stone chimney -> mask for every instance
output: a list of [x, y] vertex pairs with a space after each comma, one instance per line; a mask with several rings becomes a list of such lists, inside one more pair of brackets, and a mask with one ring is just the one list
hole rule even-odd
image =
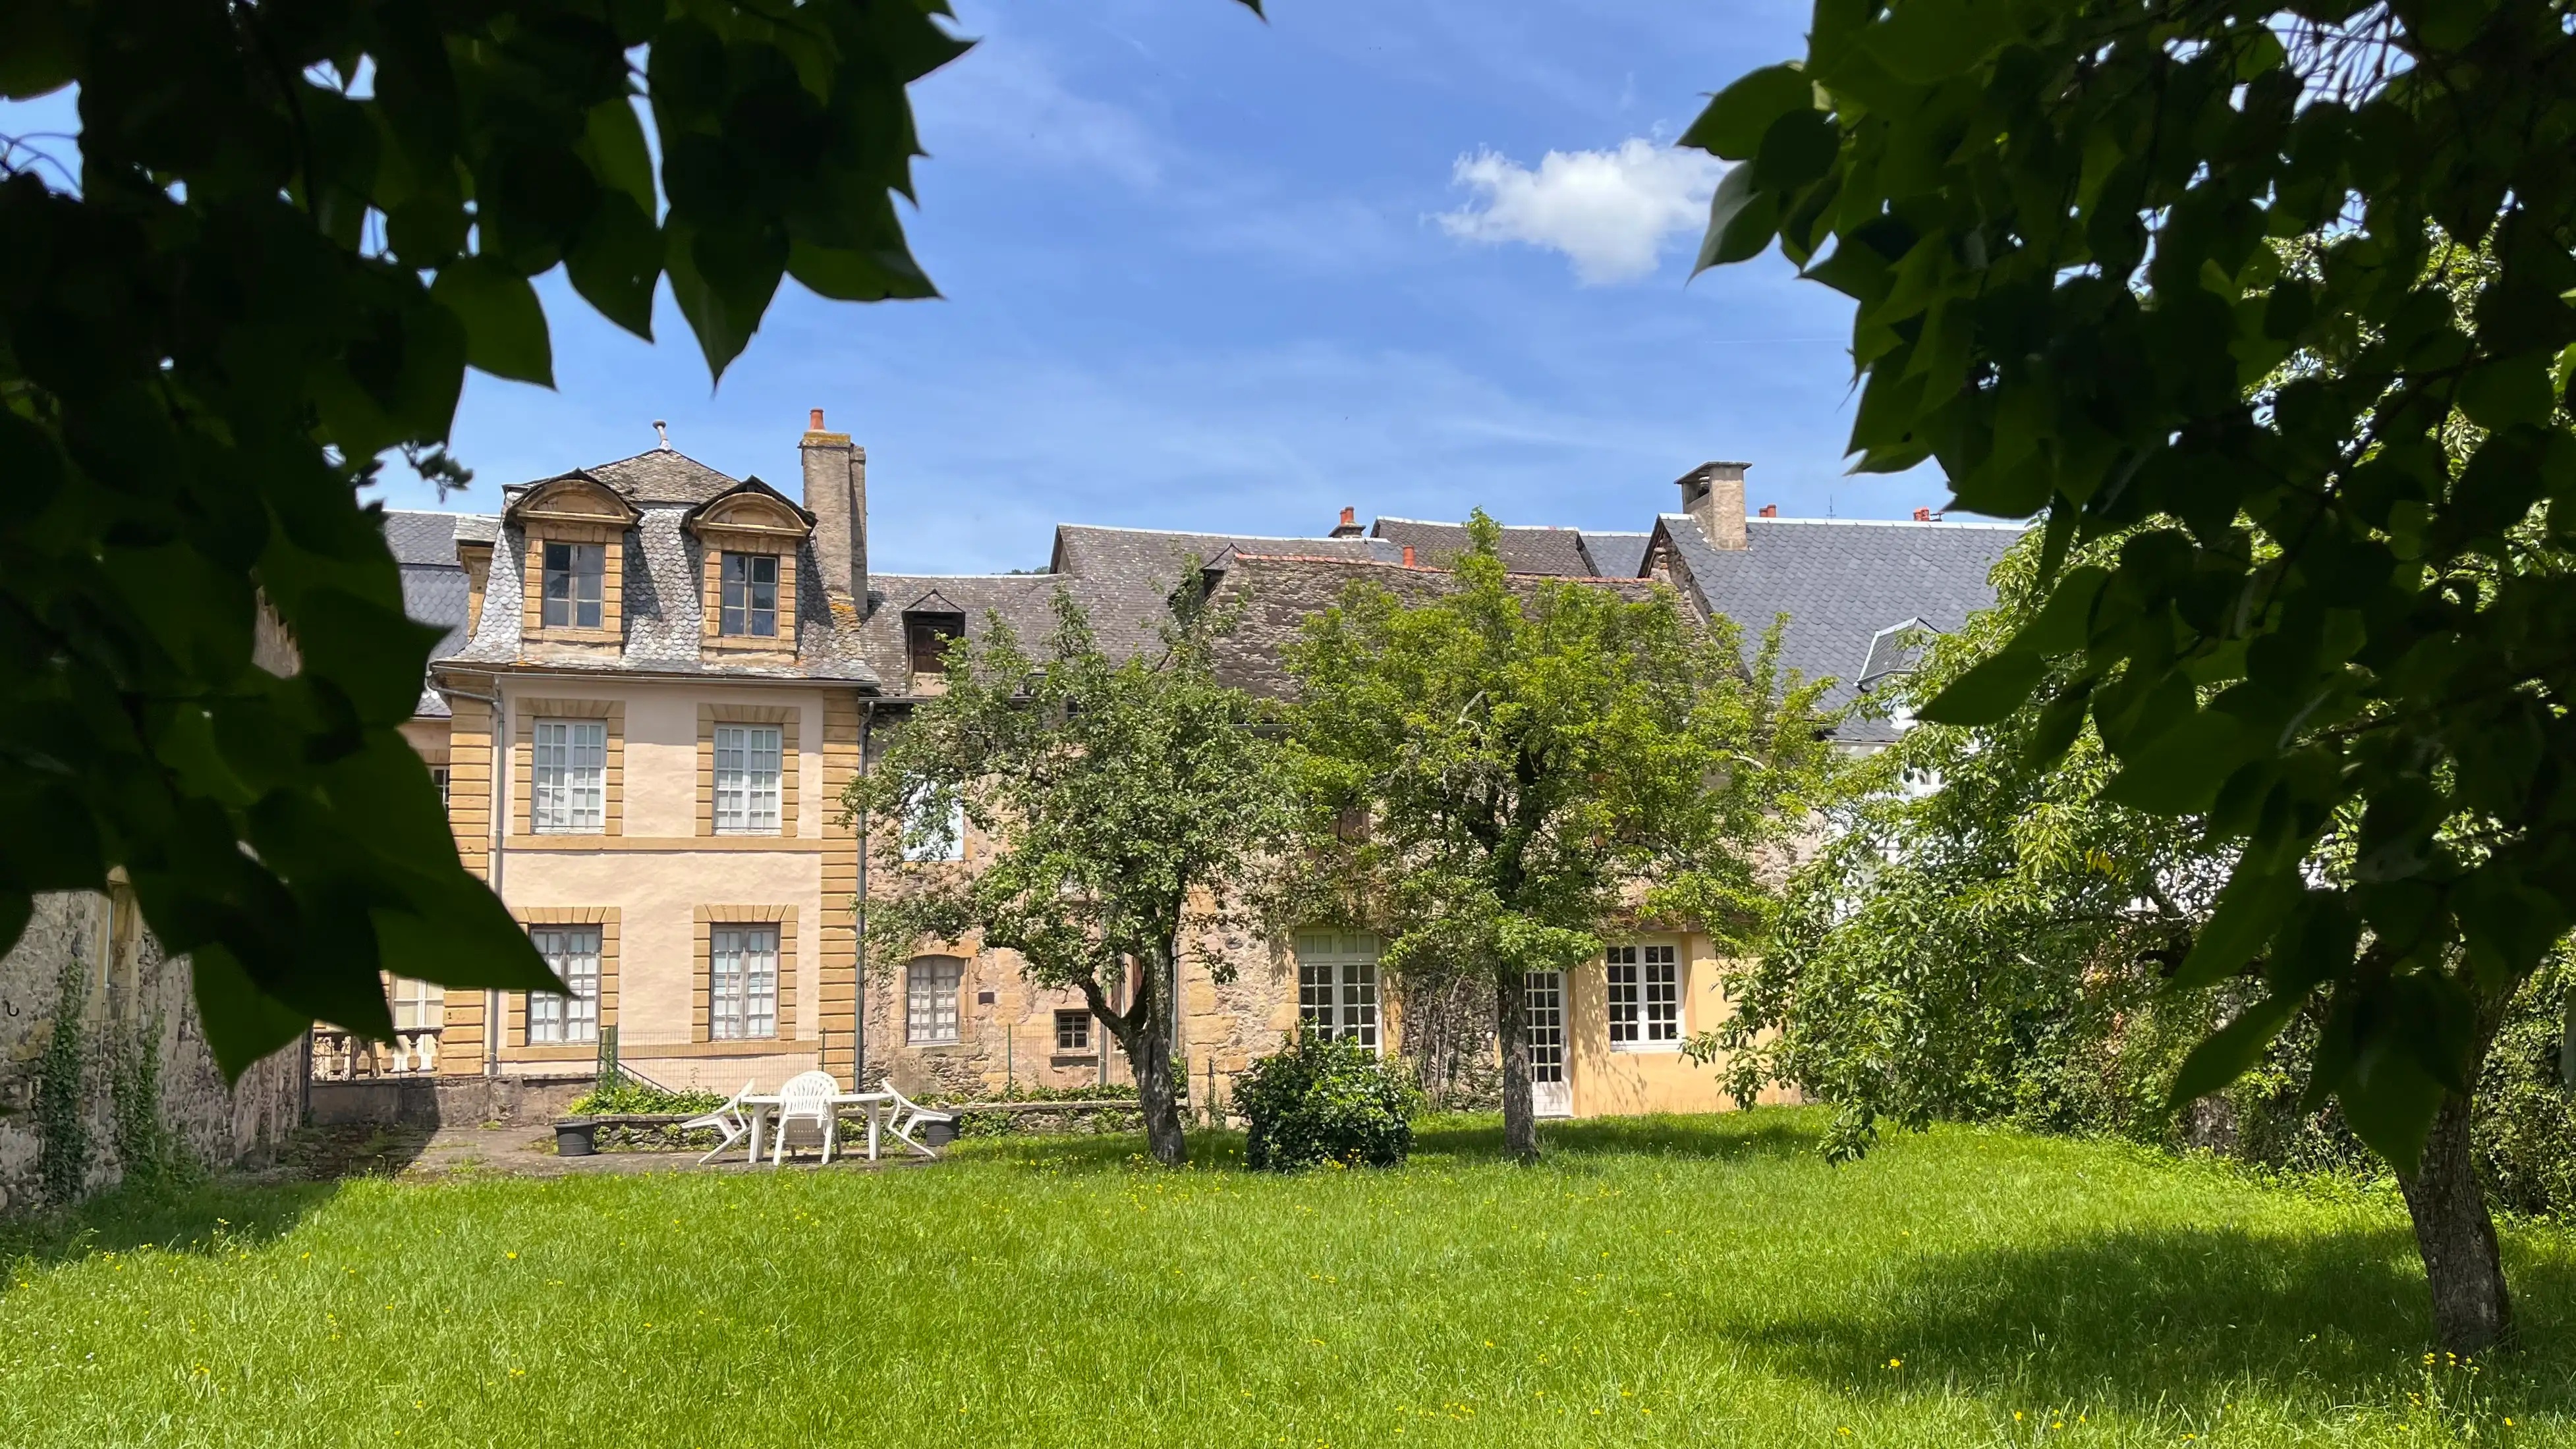
[[801, 440], [804, 507], [816, 516], [813, 538], [814, 552], [837, 617], [845, 604], [855, 617], [865, 617], [867, 605], [865, 454], [847, 434], [824, 431], [824, 410], [811, 409], [808, 431]]
[[1697, 521], [1710, 546], [1725, 550], [1740, 550], [1749, 547], [1745, 500], [1745, 474], [1748, 462], [1705, 462], [1678, 480], [1684, 512]]
[[1329, 536], [1336, 539], [1349, 539], [1362, 537], [1363, 531], [1355, 520], [1355, 508], [1347, 506], [1341, 509], [1339, 522], [1331, 531]]

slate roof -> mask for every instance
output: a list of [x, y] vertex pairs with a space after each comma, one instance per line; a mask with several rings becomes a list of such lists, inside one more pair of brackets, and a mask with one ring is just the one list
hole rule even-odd
[[1401, 546], [1380, 539], [1289, 538], [1060, 524], [1056, 531], [1050, 571], [1084, 581], [1080, 594], [1106, 647], [1114, 654], [1143, 648], [1155, 641], [1186, 562], [1194, 557], [1203, 568], [1233, 553], [1300, 556], [1353, 561], [1401, 562]]
[[[455, 544], [461, 524], [482, 516], [430, 511], [388, 510], [384, 515], [384, 533], [399, 567], [406, 615], [417, 621], [442, 627], [447, 632], [430, 653], [433, 660], [452, 655], [464, 646], [468, 606], [468, 579], [456, 555]], [[426, 688], [415, 712], [423, 717], [445, 717], [450, 713], [443, 698]]]
[[[796, 655], [792, 662], [762, 662], [701, 652], [703, 548], [681, 525], [692, 508], [742, 485], [740, 481], [672, 450], [658, 449], [635, 457], [580, 470], [620, 494], [642, 514], [623, 542], [624, 648], [615, 654], [529, 644], [521, 636], [521, 610], [508, 604], [521, 598], [525, 547], [523, 527], [503, 521], [499, 528], [485, 595], [503, 606], [485, 608], [473, 639], [453, 656], [455, 663], [492, 666], [539, 665], [551, 670], [820, 680], [874, 687], [880, 680], [867, 665], [859, 627], [835, 622], [811, 540], [802, 545], [798, 566]], [[510, 502], [548, 479], [507, 487], [503, 494]]]
[[[1580, 531], [1563, 527], [1504, 526], [1496, 551], [1509, 572], [1535, 575], [1585, 577], [1598, 573], [1583, 551]], [[1372, 525], [1371, 537], [1394, 544], [1399, 552], [1405, 544], [1415, 547], [1417, 565], [1444, 566], [1470, 546], [1467, 525], [1383, 517]]]
[[1585, 530], [1580, 533], [1580, 544], [1591, 565], [1591, 571], [1598, 576], [1622, 578], [1637, 577], [1642, 573], [1644, 559], [1652, 534], [1648, 532], [1604, 532]]
[[[1278, 698], [1291, 692], [1283, 660], [1284, 647], [1298, 635], [1306, 619], [1337, 602], [1348, 585], [1360, 580], [1375, 582], [1409, 605], [1445, 594], [1456, 575], [1445, 569], [1313, 556], [1272, 556], [1238, 552], [1212, 599], [1219, 608], [1233, 612], [1232, 627], [1216, 642], [1215, 661], [1219, 678], [1253, 693]], [[1641, 579], [1587, 579], [1583, 582], [1639, 601], [1653, 596], [1661, 581]], [[1534, 591], [1554, 575], [1514, 574], [1510, 583], [1524, 593]]]
[[[1668, 541], [1677, 584], [1689, 590], [1705, 610], [1734, 619], [1751, 643], [1781, 612], [1789, 615], [1782, 661], [1811, 680], [1830, 676], [1838, 682], [1824, 701], [1834, 707], [1852, 698], [1869, 668], [1880, 631], [1917, 618], [1937, 632], [1956, 630], [1971, 612], [1992, 605], [1990, 571], [2024, 530], [2008, 524], [1749, 519], [1746, 549], [1716, 550], [1690, 515], [1668, 514], [1658, 518], [1657, 536]], [[1837, 737], [1853, 743], [1882, 743], [1895, 737], [1886, 721], [1853, 720]]]
[[872, 574], [869, 587], [880, 601], [858, 631], [862, 656], [890, 695], [908, 690], [909, 660], [903, 618], [912, 609], [963, 614], [969, 638], [980, 640], [989, 635], [991, 619], [998, 614], [1026, 645], [1043, 640], [1054, 627], [1052, 602], [1056, 589], [1076, 582], [1048, 574], [970, 576], [942, 575]]

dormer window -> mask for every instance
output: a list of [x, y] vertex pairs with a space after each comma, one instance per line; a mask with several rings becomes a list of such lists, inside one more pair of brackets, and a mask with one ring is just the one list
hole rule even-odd
[[963, 635], [965, 622], [962, 614], [928, 613], [908, 613], [905, 617], [909, 669], [915, 674], [945, 674], [945, 650], [949, 642]]
[[701, 550], [702, 651], [718, 654], [792, 654], [797, 648], [800, 555], [812, 537], [814, 517], [754, 477], [692, 510], [682, 522]]
[[602, 628], [606, 551], [602, 544], [548, 541], [543, 545], [543, 627], [594, 629]]
[[505, 525], [520, 531], [521, 630], [527, 642], [567, 645], [578, 651], [594, 651], [621, 643], [625, 541], [642, 516], [620, 493], [587, 474], [576, 472], [531, 485], [505, 509]]
[[772, 554], [729, 552], [721, 554], [721, 580], [720, 635], [729, 636], [775, 638], [778, 632], [779, 556]]

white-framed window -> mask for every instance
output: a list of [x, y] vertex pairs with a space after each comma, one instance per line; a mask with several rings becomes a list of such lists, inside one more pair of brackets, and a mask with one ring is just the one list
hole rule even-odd
[[603, 614], [605, 546], [599, 544], [547, 542], [543, 545], [541, 626], [598, 629], [603, 627]]
[[604, 722], [579, 720], [537, 720], [533, 726], [531, 828], [538, 833], [600, 833], [604, 828], [606, 728]]
[[721, 587], [719, 633], [728, 636], [775, 637], [778, 633], [779, 560], [775, 555], [723, 552], [720, 559]]
[[935, 796], [924, 794], [907, 808], [902, 824], [902, 859], [914, 863], [958, 863], [965, 859], [966, 820], [962, 799], [952, 796], [944, 813], [939, 809]]
[[1378, 979], [1379, 938], [1367, 932], [1319, 931], [1300, 932], [1297, 939], [1300, 1029], [1323, 1037], [1346, 1039], [1374, 1050], [1379, 1044]]
[[572, 990], [568, 996], [531, 992], [527, 1005], [527, 1041], [531, 1044], [583, 1043], [597, 1041], [601, 962], [601, 930], [596, 925], [531, 927], [532, 942], [551, 970]]
[[1610, 1041], [1614, 1050], [1645, 1050], [1678, 1048], [1681, 1032], [1677, 947], [1669, 945], [1618, 945], [1605, 951]]
[[906, 1039], [908, 1044], [939, 1044], [960, 1042], [959, 996], [963, 962], [957, 958], [932, 956], [914, 959], [907, 967], [906, 994]]
[[715, 925], [711, 931], [709, 1038], [716, 1040], [770, 1039], [778, 1034], [779, 928], [774, 925]]
[[1055, 1049], [1058, 1053], [1080, 1053], [1091, 1051], [1092, 1015], [1087, 1009], [1059, 1010], [1054, 1013]]
[[450, 803], [451, 776], [449, 766], [440, 765], [429, 768], [443, 808]]
[[781, 814], [781, 764], [783, 735], [781, 727], [773, 725], [717, 725], [714, 730], [714, 829], [719, 833], [778, 833]]
[[395, 1028], [399, 1033], [439, 1028], [443, 1025], [443, 988], [431, 983], [395, 977], [391, 979], [388, 996]]

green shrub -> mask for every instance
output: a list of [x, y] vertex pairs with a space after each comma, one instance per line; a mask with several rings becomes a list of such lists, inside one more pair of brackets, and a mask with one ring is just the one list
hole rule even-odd
[[566, 1116], [591, 1116], [621, 1114], [704, 1114], [722, 1105], [727, 1098], [722, 1094], [704, 1090], [666, 1090], [623, 1076], [615, 1082], [598, 1088], [569, 1104]]
[[1391, 1067], [1366, 1047], [1308, 1035], [1252, 1065], [1237, 1081], [1234, 1103], [1250, 1125], [1245, 1157], [1249, 1167], [1288, 1170], [1325, 1164], [1391, 1166], [1401, 1163], [1409, 1153], [1418, 1094], [1402, 1070]]

